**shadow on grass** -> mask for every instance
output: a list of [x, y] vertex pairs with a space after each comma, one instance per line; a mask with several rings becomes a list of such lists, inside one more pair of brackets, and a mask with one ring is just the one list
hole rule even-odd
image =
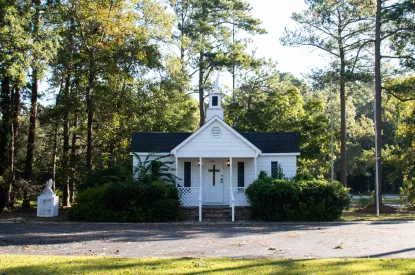
[[28, 262], [18, 263], [24, 257], [7, 255], [0, 257], [0, 272], [8, 274], [127, 274], [186, 274], [190, 275], [213, 274], [337, 274], [408, 274], [413, 274], [415, 270], [415, 260], [390, 259], [384, 260], [372, 259], [293, 260], [257, 259], [229, 259], [225, 258], [215, 259], [182, 258], [178, 259], [130, 259], [126, 258], [64, 257], [26, 256]]
[[397, 254], [404, 253], [408, 252], [415, 251], [415, 248], [406, 248], [408, 249], [404, 249], [393, 251], [382, 253], [375, 254], [359, 257], [362, 258], [372, 258], [385, 257], [392, 256]]

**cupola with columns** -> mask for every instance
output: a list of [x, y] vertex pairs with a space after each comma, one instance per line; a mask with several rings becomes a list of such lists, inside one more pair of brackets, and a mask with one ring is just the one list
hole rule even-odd
[[221, 105], [221, 94], [219, 91], [218, 85], [219, 79], [219, 72], [217, 76], [217, 77], [213, 91], [209, 94], [209, 105], [206, 111], [206, 122], [216, 116], [223, 120], [224, 118], [224, 111]]

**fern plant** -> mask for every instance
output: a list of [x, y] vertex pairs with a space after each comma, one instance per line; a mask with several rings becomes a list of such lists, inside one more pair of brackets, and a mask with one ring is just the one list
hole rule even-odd
[[180, 179], [171, 172], [176, 170], [170, 166], [174, 164], [174, 161], [167, 161], [163, 160], [171, 155], [167, 155], [159, 156], [153, 159], [151, 159], [153, 155], [151, 154], [147, 155], [143, 160], [138, 154], [134, 154], [138, 161], [137, 165], [134, 169], [134, 174], [136, 178], [139, 182], [146, 183], [150, 183], [161, 179], [162, 181], [174, 184]]

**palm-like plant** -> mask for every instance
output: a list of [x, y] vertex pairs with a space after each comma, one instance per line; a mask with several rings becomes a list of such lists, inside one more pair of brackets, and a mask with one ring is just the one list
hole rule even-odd
[[137, 154], [134, 154], [138, 161], [137, 165], [134, 169], [134, 174], [136, 178], [139, 182], [146, 183], [150, 183], [161, 179], [162, 181], [167, 182], [174, 184], [180, 179], [171, 172], [176, 170], [170, 166], [175, 163], [173, 161], [163, 161], [163, 159], [168, 157], [171, 155], [166, 155], [160, 156], [154, 159], [150, 159], [153, 155], [150, 154], [145, 157], [145, 159], [141, 159]]

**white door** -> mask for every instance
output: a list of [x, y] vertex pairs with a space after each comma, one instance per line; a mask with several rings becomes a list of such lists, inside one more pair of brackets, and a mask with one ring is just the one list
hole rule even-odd
[[204, 202], [208, 204], [210, 203], [217, 204], [224, 202], [224, 179], [223, 162], [207, 162], [205, 173], [205, 181], [203, 187], [204, 198]]

